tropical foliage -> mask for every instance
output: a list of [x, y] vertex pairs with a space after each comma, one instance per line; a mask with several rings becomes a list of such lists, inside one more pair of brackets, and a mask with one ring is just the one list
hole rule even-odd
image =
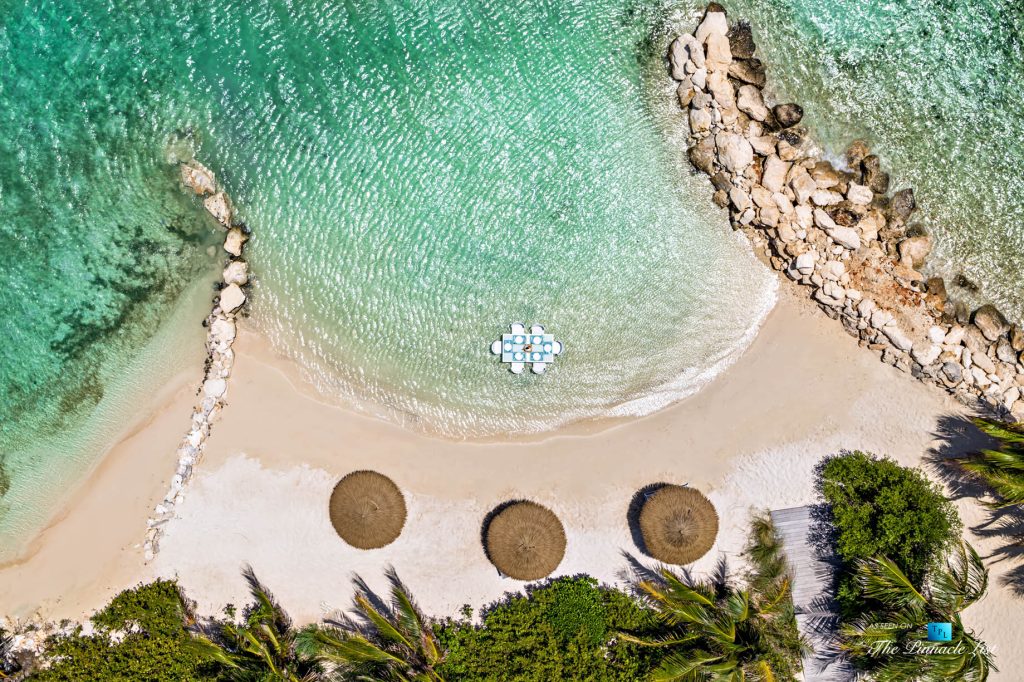
[[14, 658], [12, 651], [13, 636], [8, 635], [4, 628], [0, 628], [0, 679], [8, 679], [14, 674], [19, 672], [21, 667]]
[[[963, 626], [960, 615], [962, 611], [982, 597], [987, 589], [988, 574], [975, 549], [962, 543], [948, 558], [945, 566], [930, 572], [924, 589], [918, 589], [896, 563], [886, 558], [859, 560], [856, 574], [859, 587], [875, 606], [842, 627], [840, 648], [856, 666], [878, 682], [944, 682], [948, 680], [975, 682], [987, 679], [989, 672], [996, 669], [983, 642]], [[926, 626], [930, 622], [952, 623], [952, 640], [948, 642], [928, 642]]]
[[986, 449], [960, 460], [963, 467], [984, 481], [998, 494], [1002, 501], [1000, 506], [1017, 505], [1024, 504], [1024, 423], [1006, 424], [990, 419], [976, 418], [972, 421], [982, 431], [1001, 443], [998, 450]]
[[245, 567], [243, 574], [249, 586], [253, 602], [243, 610], [241, 622], [236, 624], [233, 611], [229, 609], [224, 620], [205, 627], [198, 623], [192, 625], [196, 635], [193, 648], [202, 657], [214, 660], [223, 667], [219, 679], [234, 682], [305, 682], [317, 679], [318, 667], [315, 662], [298, 651], [296, 645], [296, 632], [289, 617], [255, 575], [251, 567]]
[[825, 460], [819, 471], [819, 488], [830, 507], [837, 549], [845, 568], [840, 573], [837, 597], [844, 613], [852, 616], [862, 607], [861, 595], [854, 576], [857, 562], [879, 556], [889, 557], [914, 584], [920, 585], [927, 571], [938, 562], [959, 535], [961, 525], [955, 509], [939, 488], [916, 469], [902, 467], [892, 460], [855, 451]]
[[520, 681], [577, 679], [631, 682], [643, 678], [658, 662], [662, 652], [623, 641], [614, 635], [621, 630], [652, 635], [658, 626], [653, 613], [628, 594], [599, 585], [595, 579], [583, 575], [559, 578], [528, 586], [526, 594], [515, 593], [483, 610], [481, 625], [474, 624], [467, 619], [445, 621], [439, 628], [439, 637], [448, 654], [441, 669], [448, 682], [463, 680], [497, 680]]
[[781, 544], [768, 517], [757, 517], [747, 551], [752, 566], [747, 576], [747, 588], [738, 587], [729, 580], [723, 563], [714, 578], [698, 581], [686, 573], [678, 574], [664, 568], [657, 577], [642, 581], [639, 586], [664, 627], [655, 639], [623, 635], [626, 640], [663, 649], [668, 653], [649, 679], [661, 681], [795, 680], [800, 667], [800, 659], [806, 648], [797, 630], [790, 590], [790, 582], [781, 551]]
[[180, 682], [216, 679], [214, 672], [216, 667], [211, 656], [193, 649], [191, 636], [185, 626], [189, 613], [174, 582], [160, 580], [119, 593], [110, 604], [92, 618], [94, 632], [86, 635], [80, 626], [72, 632], [51, 637], [47, 644], [46, 653], [49, 667], [34, 674], [30, 679], [40, 682], [149, 680], [155, 682]]
[[355, 619], [342, 615], [321, 625], [308, 626], [299, 636], [300, 651], [319, 661], [327, 672], [325, 679], [348, 680], [352, 679], [384, 682], [412, 680], [424, 682], [445, 682], [438, 670], [445, 654], [428, 622], [393, 569], [389, 568], [386, 573], [390, 586], [390, 604], [383, 604], [361, 579], [356, 578]]

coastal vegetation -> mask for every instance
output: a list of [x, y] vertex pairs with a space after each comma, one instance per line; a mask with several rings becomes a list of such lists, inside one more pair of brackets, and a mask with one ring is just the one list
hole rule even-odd
[[999, 441], [999, 449], [984, 449], [959, 460], [962, 466], [990, 487], [1000, 498], [999, 506], [1019, 505], [1024, 504], [1024, 423], [1008, 424], [985, 418], [974, 418], [973, 423], [987, 435]]
[[864, 607], [863, 591], [857, 577], [858, 566], [865, 561], [886, 557], [915, 585], [921, 585], [928, 570], [934, 566], [959, 537], [961, 526], [956, 510], [943, 494], [940, 488], [917, 469], [905, 468], [890, 459], [877, 457], [860, 451], [852, 451], [827, 459], [819, 466], [819, 489], [828, 504], [830, 526], [834, 529], [834, 539], [842, 566], [838, 576], [837, 599], [844, 614], [854, 615]]
[[[895, 562], [883, 557], [858, 561], [856, 583], [871, 606], [860, 615], [842, 626], [840, 648], [860, 670], [879, 682], [890, 682], [963, 680], [969, 682], [986, 679], [990, 671], [996, 669], [988, 649], [972, 630], [965, 628], [961, 620], [961, 612], [984, 596], [988, 582], [988, 572], [975, 550], [964, 542], [948, 555], [945, 566], [933, 569], [922, 587], [916, 586]], [[951, 640], [943, 642], [929, 642], [927, 624], [936, 622], [952, 624]]]

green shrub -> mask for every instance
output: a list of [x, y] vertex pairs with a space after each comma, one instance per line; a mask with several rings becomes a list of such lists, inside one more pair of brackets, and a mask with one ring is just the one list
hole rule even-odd
[[477, 626], [467, 621], [448, 620], [438, 627], [439, 640], [449, 652], [440, 672], [448, 682], [463, 680], [541, 681], [566, 679], [579, 680], [643, 680], [661, 655], [655, 650], [610, 640], [617, 631], [649, 633], [657, 627], [653, 613], [625, 593], [598, 586], [597, 581], [587, 576], [560, 578], [527, 588], [527, 595], [514, 594], [484, 610], [482, 625]]
[[920, 470], [903, 467], [891, 460], [855, 451], [825, 460], [819, 471], [819, 489], [831, 508], [831, 514], [836, 532], [836, 545], [845, 569], [840, 573], [837, 597], [845, 613], [856, 613], [861, 600], [860, 591], [853, 579], [853, 567], [857, 561], [882, 556], [892, 559], [915, 585], [920, 586], [928, 570], [936, 564], [960, 533], [961, 525], [955, 509], [937, 485], [928, 480]]
[[47, 644], [46, 657], [50, 662], [50, 667], [33, 675], [30, 679], [37, 682], [92, 681], [127, 681], [172, 682], [216, 679], [213, 662], [200, 654], [191, 645], [191, 637], [185, 628], [185, 614], [180, 602], [176, 582], [159, 580], [120, 593], [102, 610], [92, 617], [95, 633], [85, 635], [80, 626], [69, 634], [52, 636]]

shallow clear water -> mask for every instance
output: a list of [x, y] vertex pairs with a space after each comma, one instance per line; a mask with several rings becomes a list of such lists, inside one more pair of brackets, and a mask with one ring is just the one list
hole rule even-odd
[[[247, 252], [256, 273], [252, 321], [297, 359], [324, 393], [419, 428], [458, 437], [542, 429], [586, 416], [648, 412], [697, 388], [744, 346], [770, 303], [773, 280], [730, 232], [704, 178], [689, 174], [682, 150], [684, 132], [661, 61], [668, 33], [695, 23], [696, 3], [610, 0], [528, 3], [439, 1], [222, 3], [77, 0], [6, 3], [0, 34], [0, 330], [0, 454], [7, 494], [0, 498], [0, 539], [22, 537], [128, 422], [150, 386], [136, 382], [130, 367], [157, 383], [201, 352], [201, 318], [218, 258], [205, 254], [218, 233], [178, 186], [167, 148], [192, 150], [218, 173], [256, 235]], [[1021, 302], [1022, 101], [1021, 10], [1007, 2], [913, 3], [740, 0], [729, 10], [752, 19], [773, 88], [802, 102], [815, 133], [838, 152], [853, 135], [871, 138], [901, 184], [914, 184], [940, 249], [936, 267], [965, 272], [990, 297], [1024, 318]], [[511, 320], [545, 323], [568, 347], [547, 375], [512, 377], [488, 353], [488, 344]]]

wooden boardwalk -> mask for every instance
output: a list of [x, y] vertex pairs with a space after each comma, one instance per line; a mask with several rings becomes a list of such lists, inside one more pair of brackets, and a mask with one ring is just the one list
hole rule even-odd
[[855, 677], [849, 666], [820, 656], [838, 625], [837, 611], [831, 592], [831, 584], [834, 571], [831, 556], [821, 556], [814, 545], [810, 533], [813, 523], [811, 506], [771, 511], [771, 518], [782, 540], [785, 554], [791, 570], [793, 599], [799, 630], [817, 653], [804, 657], [804, 681], [809, 682], [851, 681]]

